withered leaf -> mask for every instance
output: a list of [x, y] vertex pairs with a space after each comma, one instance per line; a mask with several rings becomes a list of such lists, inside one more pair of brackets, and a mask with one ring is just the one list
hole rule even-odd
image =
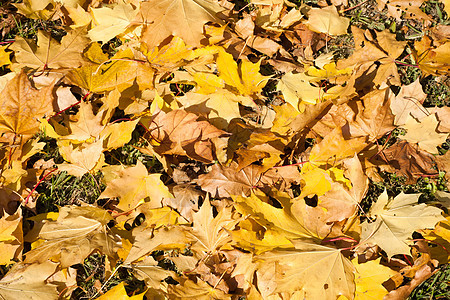
[[53, 69], [64, 68], [72, 68], [79, 67], [84, 61], [82, 54], [84, 49], [88, 44], [90, 40], [85, 37], [86, 33], [83, 29], [71, 30], [67, 35], [62, 38], [61, 43], [58, 42], [50, 36], [50, 34], [41, 30], [38, 31], [38, 45], [19, 36], [17, 36], [15, 43], [9, 48], [15, 52], [15, 57], [21, 66], [25, 66], [29, 68], [35, 69], [40, 71], [47, 68]]
[[194, 46], [198, 46], [202, 37], [203, 25], [209, 21], [219, 23], [223, 23], [216, 15], [225, 10], [215, 2], [206, 0], [152, 0], [141, 3], [141, 7], [135, 22], [145, 24], [143, 29], [142, 40], [150, 47], [158, 46], [163, 40], [171, 35], [180, 37], [188, 44]]
[[50, 116], [53, 111], [53, 94], [52, 96], [53, 84], [40, 90], [33, 88], [25, 72], [21, 72], [12, 79], [0, 94], [0, 134], [5, 136], [3, 138], [11, 142], [21, 139], [23, 143], [39, 131], [39, 124], [38, 119], [46, 116]]
[[19, 295], [24, 298], [32, 300], [42, 300], [40, 299], [56, 300], [59, 298], [55, 285], [46, 283], [46, 279], [50, 277], [56, 270], [58, 264], [50, 261], [45, 261], [40, 264], [32, 264], [18, 263], [14, 265], [2, 279], [0, 282], [0, 298], [7, 300], [13, 300], [18, 299]]
[[171, 111], [166, 114], [160, 111], [151, 121], [148, 128], [150, 136], [158, 143], [153, 148], [158, 154], [186, 155], [194, 159], [204, 162], [211, 162], [214, 158], [214, 144], [212, 139], [227, 136], [227, 132], [218, 129], [206, 121], [197, 121], [198, 117], [196, 114], [187, 112], [181, 109]]
[[406, 184], [413, 184], [423, 175], [434, 175], [438, 172], [432, 167], [435, 165], [434, 156], [413, 146], [406, 141], [401, 141], [384, 150], [377, 156], [394, 169], [394, 172], [399, 175], [408, 177], [407, 178]]
[[92, 252], [97, 249], [111, 257], [115, 257], [118, 246], [116, 238], [112, 234], [108, 232], [107, 225], [112, 219], [111, 215], [105, 210], [92, 206], [76, 207], [78, 206], [65, 206], [60, 209], [59, 215], [56, 221], [45, 221], [40, 231], [37, 246], [26, 254], [25, 263], [43, 263], [51, 258], [58, 260], [63, 268], [82, 262]]
[[200, 175], [197, 182], [202, 188], [204, 190], [211, 193], [213, 197], [229, 197], [232, 195], [250, 195], [252, 189], [255, 189], [260, 182], [261, 184], [262, 172], [263, 170], [261, 166], [254, 165], [250, 165], [239, 170], [237, 163], [233, 162], [230, 166], [226, 167], [218, 164], [213, 165], [209, 173]]
[[136, 165], [117, 172], [117, 178], [111, 181], [108, 185], [106, 189], [98, 198], [108, 198], [119, 197], [119, 204], [115, 207], [122, 211], [128, 211], [134, 209], [142, 202], [149, 198], [150, 206], [153, 208], [161, 207], [161, 203], [164, 198], [171, 198], [171, 195], [168, 189], [160, 179], [161, 174], [149, 174], [145, 166], [139, 160]]

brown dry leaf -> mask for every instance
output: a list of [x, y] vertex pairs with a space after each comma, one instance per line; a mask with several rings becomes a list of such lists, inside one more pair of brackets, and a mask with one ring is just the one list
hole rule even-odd
[[[388, 170], [390, 172], [394, 171], [398, 175], [407, 177], [406, 184], [415, 184], [418, 178], [422, 177], [422, 175], [436, 175], [437, 173], [434, 168], [434, 159], [433, 155], [414, 147], [409, 143], [405, 141], [400, 141], [387, 149], [383, 150], [378, 157], [389, 165]], [[437, 155], [437, 159], [441, 158]]]
[[171, 35], [180, 37], [189, 45], [198, 47], [203, 36], [203, 25], [208, 22], [213, 22], [221, 24], [223, 22], [216, 16], [225, 10], [215, 2], [207, 0], [152, 0], [141, 3], [140, 11], [135, 19], [134, 23], [139, 24], [144, 24], [141, 40], [147, 44], [150, 48], [157, 46], [165, 39]]
[[58, 291], [56, 289], [56, 285], [49, 284], [45, 281], [56, 271], [58, 264], [47, 260], [39, 264], [16, 263], [0, 281], [0, 298], [7, 300], [17, 300], [19, 298], [34, 300], [43, 300], [41, 299], [55, 300], [59, 299]]
[[20, 67], [26, 67], [41, 71], [45, 69], [74, 68], [79, 67], [84, 61], [82, 54], [83, 50], [87, 47], [89, 41], [85, 36], [85, 32], [82, 28], [77, 30], [71, 30], [67, 35], [62, 38], [61, 43], [58, 42], [52, 38], [49, 33], [39, 30], [37, 35], [38, 37], [38, 45], [34, 44], [34, 42], [28, 41], [19, 36], [16, 39], [15, 43], [9, 48], [15, 52], [15, 58], [19, 64]]
[[347, 139], [345, 139], [342, 133], [342, 128], [336, 127], [333, 131], [326, 136], [322, 141], [314, 145], [310, 153], [309, 159], [309, 163], [315, 166], [332, 165], [339, 165], [343, 159], [352, 157], [364, 149], [367, 145], [365, 136]]
[[190, 222], [192, 222], [193, 218], [193, 213], [198, 211], [198, 204], [199, 198], [204, 196], [203, 192], [195, 188], [195, 186], [191, 184], [178, 184], [173, 187], [172, 192], [175, 198], [165, 198], [162, 203], [171, 207], [177, 210], [184, 218]]
[[394, 96], [390, 89], [384, 89], [382, 90], [375, 90], [365, 95], [362, 104], [358, 101], [358, 108], [359, 112], [356, 117], [355, 122], [350, 124], [350, 132], [351, 136], [369, 136], [369, 141], [373, 142], [395, 128], [394, 123], [394, 117], [390, 108], [391, 102], [394, 101]]
[[113, 219], [109, 213], [105, 210], [91, 205], [82, 207], [74, 206], [65, 206], [60, 208], [59, 214], [57, 220], [53, 221], [43, 221], [43, 225], [39, 232], [38, 240], [32, 244], [32, 250], [26, 253], [25, 263], [32, 263], [41, 264], [50, 259], [52, 259], [60, 262], [62, 269], [75, 264], [80, 263], [96, 249], [113, 258], [116, 256], [116, 250], [118, 249], [117, 238], [110, 234], [107, 225]]
[[198, 116], [181, 109], [171, 111], [166, 114], [161, 111], [152, 119], [148, 127], [149, 134], [156, 144], [153, 148], [158, 154], [181, 155], [185, 155], [197, 160], [204, 162], [211, 162], [214, 158], [214, 144], [212, 139], [226, 136], [227, 132], [218, 129], [206, 121], [197, 121]]
[[230, 166], [228, 167], [217, 164], [213, 165], [208, 173], [200, 175], [196, 183], [201, 186], [203, 190], [210, 192], [213, 197], [229, 197], [232, 195], [250, 195], [251, 191], [256, 188], [261, 181], [264, 169], [260, 166], [254, 165], [250, 165], [239, 170], [237, 163], [232, 162]]
[[[438, 264], [436, 260], [432, 260], [427, 262], [428, 263], [423, 263], [420, 259], [416, 260], [414, 265], [416, 266], [416, 263], [420, 264], [417, 266], [418, 270], [416, 270], [414, 276], [411, 281], [407, 284], [398, 288], [398, 289], [391, 291], [388, 295], [383, 298], [386, 300], [406, 300], [413, 290], [420, 284], [432, 276], [436, 271], [437, 264]], [[426, 254], [423, 255], [426, 256]], [[429, 255], [428, 258], [429, 261]]]
[[0, 134], [3, 135], [2, 140], [12, 142], [17, 141], [25, 142], [39, 131], [39, 124], [38, 119], [50, 115], [53, 111], [53, 94], [52, 96], [53, 84], [40, 90], [33, 88], [25, 72], [21, 72], [8, 82], [8, 84], [0, 94]]
[[122, 211], [129, 211], [136, 208], [140, 204], [146, 202], [151, 202], [151, 207], [156, 208], [161, 207], [161, 203], [164, 198], [173, 198], [168, 189], [160, 179], [161, 174], [149, 174], [145, 166], [138, 160], [136, 165], [117, 172], [117, 178], [108, 183], [106, 190], [99, 196], [99, 199], [106, 198], [110, 198], [119, 197], [119, 204], [115, 207]]

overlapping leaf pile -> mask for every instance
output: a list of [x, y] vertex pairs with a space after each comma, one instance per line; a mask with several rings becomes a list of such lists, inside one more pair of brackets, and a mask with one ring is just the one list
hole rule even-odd
[[[4, 299], [47, 299], [68, 298], [77, 286], [74, 265], [81, 263], [95, 251], [105, 256], [106, 275], [122, 266], [133, 270], [136, 277], [145, 282], [147, 299], [237, 299], [240, 295], [252, 299], [382, 299], [403, 299], [441, 263], [448, 262], [450, 218], [445, 218], [449, 203], [449, 194], [442, 191], [437, 207], [418, 202], [419, 194], [401, 194], [392, 199], [384, 192], [365, 214], [360, 205], [368, 190], [369, 180], [379, 181], [379, 170], [406, 176], [411, 183], [421, 176], [435, 176], [439, 171], [448, 172], [449, 153], [439, 156], [438, 147], [447, 140], [450, 128], [449, 108], [425, 108], [422, 104], [426, 96], [419, 81], [403, 86], [397, 69], [403, 59], [420, 70], [422, 76], [448, 76], [450, 57], [449, 26], [432, 26], [431, 18], [418, 7], [424, 2], [378, 1], [391, 18], [416, 18], [427, 24], [429, 33], [413, 43], [398, 39], [391, 31], [363, 30], [349, 25], [349, 20], [339, 12], [349, 6], [345, 1], [321, 2], [314, 7], [275, 0], [252, 1], [250, 13], [238, 13], [231, 2], [200, 0], [100, 1], [78, 0], [26, 0], [15, 7], [28, 18], [60, 20], [68, 33], [59, 41], [43, 30], [38, 32], [36, 42], [17, 36], [13, 45], [1, 47], [0, 62], [12, 71], [0, 77], [1, 187], [1, 264], [13, 266], [0, 281], [0, 296]], [[32, 216], [33, 228], [22, 231], [22, 210], [34, 210], [37, 182], [62, 171], [78, 177], [101, 173], [105, 188], [96, 204], [60, 207], [59, 212]], [[159, 162], [162, 168], [150, 168], [138, 160], [136, 165], [106, 164], [109, 153], [129, 143], [138, 133], [139, 151]], [[331, 39], [352, 32], [355, 48], [348, 58], [335, 61], [327, 46]], [[35, 159], [49, 141], [55, 141], [64, 162], [57, 164]], [[387, 149], [378, 142], [400, 127], [407, 132]], [[100, 46], [114, 38], [122, 41], [115, 54], [105, 54]], [[123, 282], [100, 298], [127, 297]], [[261, 73], [262, 65], [275, 71], [276, 75], [266, 76]], [[424, 237], [413, 240], [413, 231]], [[160, 267], [163, 260], [173, 267]], [[278, 92], [276, 100], [266, 96]], [[143, 293], [131, 298], [142, 299]]]

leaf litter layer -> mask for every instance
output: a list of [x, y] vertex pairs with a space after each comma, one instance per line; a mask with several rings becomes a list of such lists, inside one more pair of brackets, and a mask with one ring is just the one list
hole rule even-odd
[[250, 1], [182, 0], [152, 1], [28, 0], [2, 4], [2, 41], [0, 45], [0, 151], [1, 265], [0, 294], [1, 298], [54, 299], [63, 298], [192, 299], [406, 299], [413, 290], [431, 277], [449, 260], [449, 145], [450, 119], [448, 78], [450, 55], [449, 4], [429, 1], [337, 1], [292, 2], [277, 0]]

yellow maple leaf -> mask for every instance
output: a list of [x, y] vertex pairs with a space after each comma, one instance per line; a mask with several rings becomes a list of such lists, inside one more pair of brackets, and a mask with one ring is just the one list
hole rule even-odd
[[14, 51], [15, 57], [20, 67], [27, 67], [41, 71], [48, 68], [52, 69], [65, 68], [72, 68], [80, 66], [83, 62], [83, 58], [82, 53], [89, 41], [85, 36], [84, 30], [82, 29], [73, 30], [69, 31], [67, 35], [62, 38], [61, 43], [52, 38], [49, 33], [39, 30], [37, 35], [38, 39], [37, 45], [30, 41], [18, 36], [15, 42], [11, 45], [10, 49]]
[[0, 261], [1, 264], [9, 264], [14, 262], [13, 260], [17, 258], [20, 255], [23, 241], [22, 222], [22, 218], [20, 209], [15, 214], [11, 215], [5, 214], [0, 220], [0, 254], [1, 252]]
[[79, 177], [89, 172], [93, 172], [100, 169], [104, 163], [103, 144], [103, 140], [99, 140], [93, 143], [85, 143], [79, 144], [75, 146], [68, 141], [64, 140], [58, 142], [59, 150], [64, 159], [70, 163], [66, 163], [58, 164], [58, 169], [61, 171], [66, 171], [70, 174]]
[[118, 35], [123, 33], [138, 13], [138, 9], [131, 4], [124, 1], [120, 1], [111, 8], [109, 7], [91, 8], [91, 11], [95, 25], [89, 30], [88, 35], [92, 41], [100, 41], [104, 43]]
[[97, 63], [70, 70], [67, 75], [67, 79], [74, 84], [84, 88], [94, 93], [100, 93], [117, 89], [121, 92], [132, 85], [135, 79], [144, 88], [152, 87], [153, 69], [149, 66], [135, 59], [131, 49], [117, 52], [112, 58], [106, 60], [99, 46], [90, 47], [86, 57]]
[[[388, 294], [388, 290], [381, 284], [388, 280], [392, 276], [396, 275], [397, 272], [387, 267], [380, 264], [381, 257], [376, 260], [372, 260], [364, 263], [358, 263], [358, 259], [353, 259], [352, 262], [356, 269], [355, 281], [356, 285], [355, 300], [361, 300], [372, 299], [374, 300], [383, 299], [384, 296]], [[344, 296], [341, 296], [337, 299], [339, 300], [349, 299]]]
[[331, 5], [323, 8], [313, 8], [309, 11], [308, 16], [307, 26], [313, 31], [321, 33], [325, 33], [331, 35], [339, 35], [346, 34], [350, 21], [348, 18], [340, 17], [335, 6]]
[[142, 35], [141, 40], [145, 42], [150, 48], [157, 46], [165, 39], [171, 35], [181, 37], [187, 44], [198, 47], [203, 36], [203, 25], [209, 21], [219, 23], [223, 23], [215, 14], [226, 10], [216, 3], [204, 0], [189, 1], [187, 0], [149, 0], [141, 3], [139, 14], [135, 18], [134, 23], [143, 25]]
[[239, 68], [232, 55], [221, 49], [219, 52], [217, 59], [217, 66], [219, 73], [219, 77], [224, 80], [225, 83], [231, 87], [237, 90], [238, 93], [242, 95], [246, 95], [250, 96], [261, 91], [266, 84], [270, 76], [262, 76], [259, 72], [261, 61], [255, 64], [247, 60], [242, 60]]
[[7, 49], [8, 45], [4, 46], [0, 46], [0, 67], [5, 66], [9, 66], [11, 64], [10, 57], [11, 52], [6, 52], [5, 50]]
[[445, 142], [449, 134], [447, 133], [441, 133], [436, 131], [439, 123], [435, 114], [430, 114], [430, 115], [420, 120], [421, 121], [416, 121], [413, 117], [409, 116], [407, 118], [404, 125], [401, 127], [407, 129], [407, 134], [401, 138], [411, 143], [418, 143], [419, 147], [424, 150], [432, 154], [438, 154], [437, 147]]
[[33, 88], [25, 73], [21, 72], [8, 82], [7, 86], [0, 94], [0, 103], [3, 103], [0, 107], [0, 134], [7, 136], [2, 137], [12, 141], [19, 141], [19, 137], [23, 143], [39, 131], [39, 124], [38, 119], [44, 116], [49, 116], [53, 111], [53, 94], [52, 96], [53, 84], [40, 90]]
[[142, 293], [137, 295], [132, 296], [128, 296], [126, 291], [125, 288], [124, 282], [122, 281], [117, 285], [104, 294], [98, 298], [96, 299], [99, 300], [106, 300], [110, 299], [121, 300], [142, 300], [144, 296], [145, 292]]
[[145, 166], [139, 161], [138, 161], [136, 165], [118, 172], [118, 178], [109, 182], [105, 191], [101, 194], [99, 198], [108, 198], [119, 197], [119, 204], [115, 207], [122, 211], [128, 211], [137, 207], [141, 203], [145, 202], [147, 197], [153, 208], [157, 208], [161, 206], [161, 201], [165, 198], [169, 198], [173, 197], [168, 189], [160, 179], [161, 174], [149, 174]]

